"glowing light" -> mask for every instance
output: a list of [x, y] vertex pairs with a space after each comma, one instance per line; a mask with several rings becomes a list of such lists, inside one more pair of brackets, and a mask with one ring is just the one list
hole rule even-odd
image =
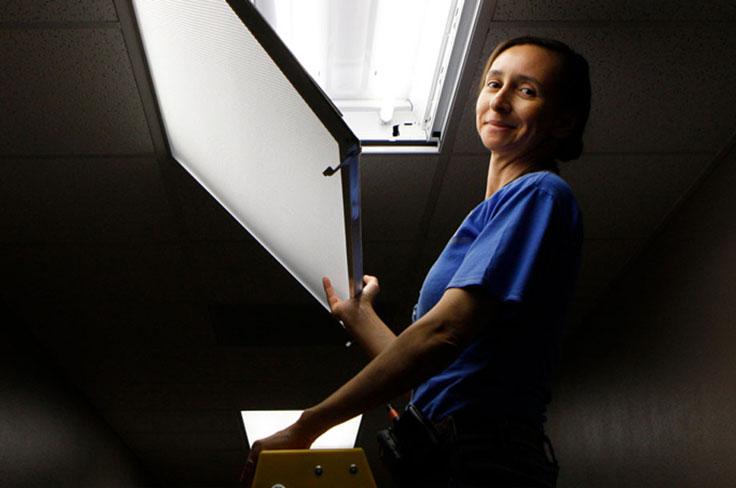
[[[249, 444], [255, 441], [269, 436], [289, 426], [298, 420], [303, 410], [278, 410], [268, 411], [262, 410], [260, 411], [241, 411], [242, 418]], [[354, 447], [362, 417], [361, 415], [333, 427], [315, 440], [311, 447], [313, 449], [329, 449], [350, 448]]]

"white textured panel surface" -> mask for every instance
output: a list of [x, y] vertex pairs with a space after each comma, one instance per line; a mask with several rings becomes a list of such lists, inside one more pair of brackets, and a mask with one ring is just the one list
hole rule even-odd
[[204, 186], [324, 305], [321, 281], [323, 275], [331, 276], [341, 296], [348, 296], [348, 277], [341, 180], [339, 174], [326, 178], [321, 171], [339, 163], [339, 149], [335, 140], [224, 0], [176, 2], [147, 0], [134, 2], [147, 55], [173, 155]]
[[366, 240], [381, 241], [415, 240], [426, 207], [438, 159], [436, 156], [409, 155], [405, 156], [363, 155], [361, 165], [362, 198], [363, 206], [363, 227]]
[[155, 158], [102, 158], [30, 159], [8, 159], [0, 161], [0, 242], [144, 242], [172, 240], [175, 234], [167, 200]]
[[2, 0], [0, 4], [0, 22], [76, 22], [99, 21], [117, 21], [113, 0]]
[[736, 21], [736, 4], [731, 0], [708, 0], [695, 3], [687, 0], [619, 0], [614, 2], [603, 0], [596, 1], [584, 0], [569, 0], [562, 2], [551, 0], [534, 0], [521, 2], [510, 0], [498, 0], [493, 20], [573, 21], [599, 20], [604, 21], [628, 21], [669, 20], [688, 21], [697, 20]]
[[116, 29], [0, 29], [0, 95], [0, 153], [29, 155], [52, 154], [132, 154], [153, 152], [149, 131], [121, 32]]
[[[567, 43], [586, 57], [590, 64], [593, 95], [591, 114], [585, 137], [585, 151], [626, 152], [672, 152], [715, 151], [724, 145], [736, 128], [736, 92], [723, 91], [722, 87], [736, 84], [736, 65], [722, 61], [736, 56], [736, 29], [714, 28], [712, 23], [674, 24], [660, 23], [627, 25], [615, 23], [604, 26], [564, 25], [493, 22], [491, 26], [482, 58], [488, 55], [500, 40], [529, 34], [555, 38]], [[470, 93], [465, 100], [465, 112], [460, 123], [453, 153], [475, 153], [483, 150], [476, 133], [474, 119], [475, 93]], [[480, 73], [478, 69], [471, 88], [475, 90]]]

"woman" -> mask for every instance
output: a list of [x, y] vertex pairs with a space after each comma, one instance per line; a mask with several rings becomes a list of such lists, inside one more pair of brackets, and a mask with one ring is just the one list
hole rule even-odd
[[333, 315], [340, 319], [373, 359], [363, 370], [320, 404], [306, 410], [294, 425], [254, 444], [246, 465], [246, 478], [252, 474], [259, 451], [266, 449], [306, 448], [326, 429], [413, 389], [411, 404], [434, 425], [441, 440], [442, 461], [410, 472], [408, 486], [554, 486], [558, 469], [542, 427], [549, 396], [549, 381], [556, 359], [563, 315], [571, 294], [579, 262], [582, 231], [580, 213], [569, 186], [557, 174], [557, 162], [578, 158], [582, 150], [582, 135], [591, 103], [587, 61], [560, 42], [525, 36], [499, 44], [485, 64], [476, 107], [476, 127], [484, 146], [491, 151], [485, 198], [465, 219], [425, 278], [415, 312], [414, 323], [396, 337], [374, 312], [372, 304], [379, 289], [377, 279], [366, 275], [364, 291], [358, 298], [343, 300], [336, 296], [328, 278], [324, 284]]

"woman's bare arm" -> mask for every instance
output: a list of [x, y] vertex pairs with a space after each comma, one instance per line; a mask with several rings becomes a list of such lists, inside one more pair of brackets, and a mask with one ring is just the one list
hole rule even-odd
[[446, 291], [441, 299], [430, 311], [404, 331], [381, 352], [357, 375], [319, 404], [306, 410], [294, 425], [270, 437], [254, 443], [247, 465], [254, 467], [260, 450], [273, 449], [306, 448], [327, 429], [360, 413], [386, 402], [415, 386], [448, 366], [477, 334], [484, 325], [492, 321], [497, 309], [496, 303], [473, 292], [465, 289], [451, 289]]

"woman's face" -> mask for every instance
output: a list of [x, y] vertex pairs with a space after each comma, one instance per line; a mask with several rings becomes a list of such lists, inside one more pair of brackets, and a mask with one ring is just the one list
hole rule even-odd
[[556, 146], [555, 138], [564, 136], [561, 131], [561, 121], [559, 115], [556, 85], [558, 78], [560, 60], [554, 52], [535, 45], [518, 45], [505, 50], [494, 60], [486, 75], [485, 84], [478, 98], [476, 108], [476, 127], [484, 146], [495, 153], [511, 157], [552, 152]]

